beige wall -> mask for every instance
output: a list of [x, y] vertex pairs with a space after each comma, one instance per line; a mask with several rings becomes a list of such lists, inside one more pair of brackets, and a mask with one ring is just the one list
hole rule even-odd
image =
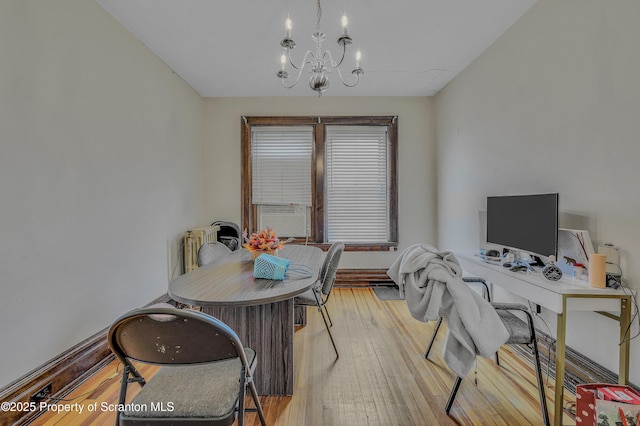
[[[486, 209], [486, 195], [556, 192], [560, 194], [560, 226], [590, 229], [594, 244], [610, 241], [623, 249], [622, 265], [626, 279], [635, 289], [640, 288], [640, 195], [636, 185], [640, 180], [640, 85], [638, 81], [640, 28], [636, 22], [640, 12], [640, 3], [634, 1], [566, 0], [540, 0], [492, 46], [437, 96], [438, 184], [439, 237], [442, 247], [477, 248], [478, 211]], [[568, 344], [610, 369], [617, 371], [617, 323], [598, 314], [573, 313], [568, 320]], [[640, 346], [637, 339], [632, 343], [631, 370], [632, 381], [640, 385]], [[551, 329], [555, 335], [555, 317], [546, 314]]]
[[[273, 98], [208, 98], [205, 102], [205, 138], [204, 157], [205, 213], [212, 220], [230, 220], [240, 224], [241, 216], [240, 133], [242, 116], [314, 115], [397, 115], [399, 138], [399, 230], [400, 250], [415, 242], [435, 242], [436, 235], [435, 230], [435, 138], [433, 100], [425, 97], [371, 98], [345, 97], [277, 97]], [[380, 252], [355, 253], [347, 252], [341, 262], [342, 268], [383, 268], [389, 266], [398, 253]]]
[[203, 99], [93, 1], [71, 0], [4, 0], [0, 2], [0, 246], [0, 316], [2, 344], [0, 348], [0, 388], [107, 326], [118, 316], [165, 293], [170, 276], [178, 259], [178, 237], [185, 228], [201, 223], [203, 217], [201, 160], [203, 132], [202, 121]]

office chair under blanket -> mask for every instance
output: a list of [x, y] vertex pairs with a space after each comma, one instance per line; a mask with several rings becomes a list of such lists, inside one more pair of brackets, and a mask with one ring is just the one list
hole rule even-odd
[[[491, 302], [491, 297], [489, 289], [487, 282], [483, 278], [477, 277], [463, 277], [462, 280], [468, 283], [478, 283], [482, 284], [482, 294], [485, 299], [489, 302]], [[425, 353], [425, 359], [428, 359], [429, 354], [435, 341], [437, 334], [441, 326], [444, 317], [439, 317], [436, 324]], [[496, 362], [499, 366], [499, 360], [497, 352], [495, 355], [496, 359]]]
[[[256, 354], [252, 349], [244, 348], [236, 333], [221, 321], [204, 313], [167, 307], [150, 307], [133, 310], [115, 321], [108, 333], [108, 345], [124, 366], [119, 401], [124, 410], [117, 413], [116, 425], [203, 424], [229, 426], [238, 418], [238, 425], [243, 426], [245, 411], [257, 411], [262, 425], [266, 423], [252, 376], [256, 363]], [[136, 369], [131, 361], [163, 366], [160, 370], [147, 382]], [[137, 382], [142, 388], [129, 404], [125, 404], [128, 384]], [[248, 387], [256, 409], [245, 408], [245, 396]]]
[[[522, 344], [526, 345], [532, 349], [534, 356], [534, 362], [538, 387], [541, 410], [544, 424], [548, 426], [550, 423], [542, 374], [535, 330], [532, 316], [528, 308], [521, 304], [492, 302], [491, 305], [495, 308], [498, 315], [510, 334], [506, 344]], [[457, 376], [445, 407], [445, 412], [449, 414], [459, 388], [463, 377]], [[512, 311], [519, 311], [525, 314], [526, 321], [513, 314]]]
[[320, 312], [334, 349], [337, 359], [340, 357], [334, 340], [330, 330], [332, 323], [326, 305], [335, 282], [337, 270], [341, 255], [344, 250], [344, 243], [340, 242], [332, 243], [332, 245], [328, 251], [320, 271], [318, 284], [311, 289], [295, 297], [293, 302], [297, 306], [316, 306]]

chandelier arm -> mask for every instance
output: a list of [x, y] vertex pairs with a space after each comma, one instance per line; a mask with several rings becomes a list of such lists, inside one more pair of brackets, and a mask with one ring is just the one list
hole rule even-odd
[[338, 68], [340, 65], [341, 64], [337, 64], [329, 50], [326, 50], [323, 54], [323, 58], [326, 61], [325, 57], [328, 57], [328, 63], [330, 67], [330, 69]]
[[306, 64], [311, 62], [307, 59], [311, 54], [311, 57], [313, 57], [313, 53], [311, 51], [307, 51], [307, 52], [304, 57], [302, 64], [300, 67], [295, 67], [298, 71], [297, 76], [295, 80], [291, 85], [287, 85], [285, 82], [285, 78], [283, 76], [281, 79], [282, 84], [285, 88], [290, 89], [294, 87], [299, 81], [304, 70]]
[[[287, 51], [287, 55], [290, 65], [296, 70], [303, 70], [306, 64], [311, 64], [314, 59], [314, 55], [312, 51], [307, 51], [300, 66], [296, 66], [291, 57], [289, 51]], [[309, 55], [311, 56], [311, 60], [306, 60]]]
[[359, 74], [354, 74], [355, 76], [355, 80], [353, 84], [346, 83], [342, 75], [340, 68], [336, 68], [336, 69], [338, 72], [339, 77], [343, 85], [347, 87], [354, 87], [358, 84], [359, 80]]
[[343, 48], [342, 56], [339, 62], [336, 66], [336, 67], [340, 67], [344, 60], [346, 53], [346, 43], [345, 45], [344, 43]]
[[302, 67], [300, 67], [296, 66], [291, 57], [290, 53], [290, 49], [287, 49], [286, 51], [288, 60], [290, 64], [295, 70], [299, 70], [299, 69], [304, 67], [304, 61]]
[[326, 68], [327, 72], [331, 72], [331, 71], [336, 65], [329, 51], [324, 51], [322, 55], [322, 62], [323, 64]]

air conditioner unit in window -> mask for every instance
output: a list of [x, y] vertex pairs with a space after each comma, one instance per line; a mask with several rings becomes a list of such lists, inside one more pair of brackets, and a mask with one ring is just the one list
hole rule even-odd
[[272, 228], [278, 237], [305, 237], [308, 233], [308, 220], [307, 207], [299, 205], [262, 205], [258, 207], [258, 225], [259, 229]]

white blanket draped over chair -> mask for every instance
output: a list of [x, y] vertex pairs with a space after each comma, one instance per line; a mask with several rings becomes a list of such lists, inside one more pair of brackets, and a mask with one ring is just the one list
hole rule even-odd
[[444, 317], [448, 326], [448, 332], [443, 351], [443, 357], [449, 368], [457, 375], [464, 378], [474, 365], [476, 355], [487, 357], [495, 353], [509, 338], [509, 333], [493, 307], [462, 280], [462, 270], [458, 261], [450, 251], [440, 251], [431, 245], [423, 244], [416, 244], [403, 251], [386, 273], [400, 287], [400, 295], [404, 294], [410, 313], [415, 319], [425, 322]]

